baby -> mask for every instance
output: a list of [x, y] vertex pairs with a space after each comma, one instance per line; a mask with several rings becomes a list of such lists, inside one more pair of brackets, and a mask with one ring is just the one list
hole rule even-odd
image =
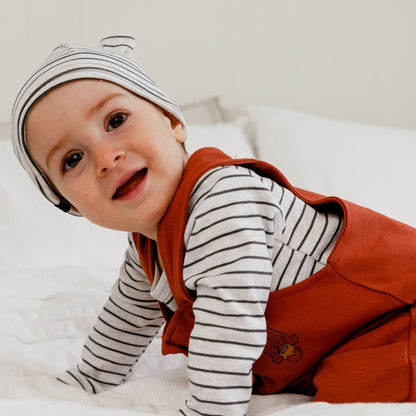
[[315, 399], [334, 402], [415, 400], [415, 303], [416, 293], [416, 230], [339, 198], [328, 198], [294, 188], [274, 166], [252, 159], [232, 159], [216, 149], [204, 148], [188, 157], [184, 145], [187, 136], [183, 114], [128, 55], [134, 49], [132, 37], [106, 37], [97, 49], [61, 44], [23, 86], [14, 104], [12, 122], [14, 147], [19, 160], [39, 189], [55, 206], [71, 214], [84, 216], [100, 226], [129, 232], [128, 247], [120, 275], [83, 348], [81, 364], [59, 376], [60, 381], [96, 394], [126, 381], [136, 362], [164, 323], [161, 352], [188, 354], [189, 397], [179, 411], [184, 415], [246, 415], [251, 395], [293, 392], [314, 395]]

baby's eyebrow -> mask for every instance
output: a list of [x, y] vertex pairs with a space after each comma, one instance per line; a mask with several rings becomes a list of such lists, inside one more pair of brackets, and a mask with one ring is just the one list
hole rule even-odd
[[123, 94], [119, 92], [114, 92], [105, 96], [90, 108], [87, 113], [87, 117], [89, 118], [95, 114], [97, 112], [109, 101], [120, 96], [123, 96]]

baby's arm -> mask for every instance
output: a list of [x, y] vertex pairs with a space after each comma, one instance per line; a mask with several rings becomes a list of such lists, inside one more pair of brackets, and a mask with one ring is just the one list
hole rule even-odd
[[[193, 306], [195, 318], [195, 325], [190, 337], [188, 371], [191, 397], [181, 410], [182, 414], [189, 415], [207, 414], [230, 415], [245, 415], [252, 391], [252, 366], [261, 354], [268, 338], [264, 313], [268, 298], [272, 279], [272, 266], [270, 258], [275, 223], [282, 224], [279, 211], [269, 191], [253, 178], [234, 178], [216, 184], [204, 201], [197, 202], [191, 218], [195, 222], [188, 238], [184, 269], [184, 280], [187, 288], [198, 293]], [[222, 200], [214, 195], [223, 196]]]
[[131, 372], [132, 368], [161, 326], [163, 319], [158, 304], [150, 295], [150, 284], [140, 265], [136, 249], [129, 235], [130, 246], [126, 252], [125, 260], [120, 270], [120, 276], [113, 288], [112, 293], [102, 310], [82, 350], [82, 361], [74, 368], [67, 371], [57, 379], [63, 382], [81, 388], [91, 393], [97, 393], [123, 383]]

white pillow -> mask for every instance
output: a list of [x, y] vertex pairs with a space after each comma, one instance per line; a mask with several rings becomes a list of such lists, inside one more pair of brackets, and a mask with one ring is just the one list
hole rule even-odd
[[7, 139], [0, 139], [0, 269], [33, 268], [39, 267], [76, 266], [85, 267], [112, 268], [116, 274], [124, 258], [124, 252], [127, 247], [127, 238], [125, 233], [105, 229], [92, 224], [85, 219], [71, 216], [62, 212], [47, 201], [26, 174], [13, 153], [11, 141]]
[[251, 106], [247, 109], [249, 118], [255, 133], [259, 158], [274, 164], [295, 186], [327, 195], [335, 195], [383, 213], [411, 225], [416, 226], [416, 193], [413, 185], [416, 174], [416, 131], [410, 130], [337, 120], [269, 106]]
[[255, 157], [254, 150], [246, 130], [246, 125], [247, 119], [242, 117], [234, 121], [211, 124], [191, 124], [186, 127], [188, 137], [185, 143], [186, 148], [189, 154], [191, 154], [198, 149], [204, 147], [215, 147], [232, 157], [236, 158], [251, 157]]

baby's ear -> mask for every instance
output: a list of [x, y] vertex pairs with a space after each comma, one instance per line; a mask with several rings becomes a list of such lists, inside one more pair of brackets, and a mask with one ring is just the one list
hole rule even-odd
[[166, 110], [162, 109], [163, 114], [170, 120], [171, 129], [172, 129], [175, 135], [176, 141], [179, 143], [184, 143], [187, 138], [187, 133], [185, 128], [182, 123]]
[[176, 127], [174, 128], [173, 129], [177, 143], [183, 143], [186, 141], [187, 137], [187, 133], [185, 128], [178, 120]]

